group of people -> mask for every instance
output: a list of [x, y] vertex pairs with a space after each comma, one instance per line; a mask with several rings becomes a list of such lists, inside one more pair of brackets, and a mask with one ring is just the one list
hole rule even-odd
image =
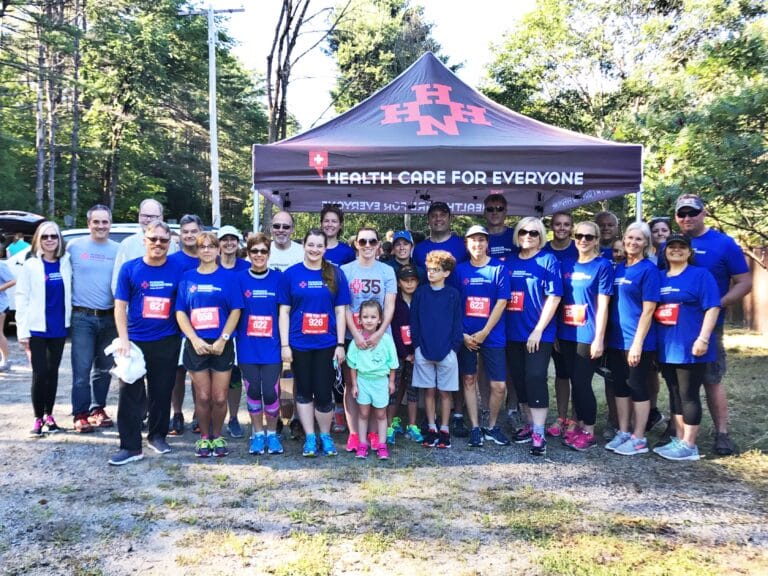
[[[669, 460], [698, 460], [697, 435], [702, 413], [699, 389], [704, 385], [716, 429], [715, 450], [724, 455], [735, 450], [727, 431], [727, 399], [721, 382], [725, 371], [721, 310], [751, 290], [746, 260], [734, 240], [705, 226], [705, 207], [697, 195], [680, 196], [674, 212], [681, 233], [672, 235], [668, 219], [629, 223], [621, 239], [622, 252], [613, 260], [619, 220], [608, 211], [574, 225], [569, 213], [554, 214], [550, 243], [543, 220], [526, 216], [512, 230], [505, 225], [507, 205], [503, 195], [492, 194], [485, 199], [485, 225], [472, 225], [462, 238], [451, 232], [450, 206], [434, 201], [428, 211], [429, 237], [416, 245], [409, 230], [394, 232], [391, 257], [382, 262], [378, 230], [360, 227], [351, 246], [340, 240], [344, 215], [336, 205], [322, 208], [319, 227], [308, 230], [301, 243], [293, 241], [294, 221], [287, 211], [273, 215], [271, 237], [257, 232], [246, 239], [244, 260], [237, 256], [242, 237], [231, 225], [206, 233], [199, 218], [189, 214], [180, 221], [180, 250], [175, 251], [160, 203], [145, 199], [138, 212], [142, 230], [119, 245], [109, 240], [110, 210], [99, 204], [88, 211], [89, 236], [64, 246], [57, 224], [45, 221], [37, 230], [17, 285], [18, 338], [32, 356], [34, 436], [59, 431], [53, 413], [61, 355], [68, 332], [72, 339], [74, 430], [82, 433], [113, 424], [105, 409], [113, 358], [103, 352], [114, 340], [114, 358], [143, 360], [147, 375], [131, 382], [121, 379], [117, 417], [121, 448], [108, 462], [119, 466], [142, 458], [142, 426], [146, 426], [147, 446], [161, 455], [171, 450], [166, 436], [184, 433], [183, 404], [185, 372], [192, 378], [197, 457], [226, 456], [230, 450], [222, 432], [229, 411], [229, 436], [243, 435], [236, 415], [244, 386], [251, 423], [250, 454], [282, 454], [280, 417], [296, 412], [290, 430], [302, 430], [304, 457], [338, 454], [331, 432], [348, 431], [346, 450], [361, 458], [387, 459], [397, 434], [430, 447], [450, 448], [453, 436], [468, 436], [467, 446], [529, 444], [531, 455], [546, 455], [548, 435], [581, 452], [596, 446], [597, 401], [591, 385], [595, 371], [604, 366], [609, 417], [615, 429], [605, 448], [623, 456], [648, 452], [646, 430], [653, 417], [660, 369], [670, 391], [670, 439], [653, 450]], [[519, 405], [525, 422], [506, 434], [498, 421], [505, 403]], [[281, 405], [279, 381], [288, 366], [294, 375], [294, 406]], [[557, 419], [549, 428], [548, 366], [555, 360]], [[418, 402], [422, 389], [426, 424], [418, 425]], [[398, 414], [402, 398], [407, 398], [406, 424]]]

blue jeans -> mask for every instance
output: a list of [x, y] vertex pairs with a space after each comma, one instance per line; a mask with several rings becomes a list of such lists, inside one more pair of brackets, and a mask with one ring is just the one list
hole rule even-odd
[[113, 314], [98, 317], [81, 312], [73, 311], [71, 321], [71, 359], [73, 379], [72, 392], [72, 412], [74, 416], [89, 413], [91, 409], [105, 406], [111, 380], [110, 370], [113, 364], [112, 356], [105, 356], [103, 351], [117, 335]]

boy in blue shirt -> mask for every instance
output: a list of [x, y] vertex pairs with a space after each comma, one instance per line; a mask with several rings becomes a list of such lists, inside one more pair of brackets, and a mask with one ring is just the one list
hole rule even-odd
[[[463, 342], [463, 336], [460, 293], [454, 287], [446, 285], [446, 280], [455, 268], [456, 260], [448, 251], [434, 250], [427, 254], [425, 261], [429, 285], [420, 286], [414, 294], [411, 306], [411, 334], [414, 350], [413, 387], [425, 389], [425, 409], [428, 422], [428, 430], [424, 440], [424, 446], [447, 448], [451, 446], [449, 423], [453, 392], [458, 391], [459, 375], [457, 353]], [[436, 423], [435, 388], [439, 391], [441, 410], [441, 424], [439, 434]]]

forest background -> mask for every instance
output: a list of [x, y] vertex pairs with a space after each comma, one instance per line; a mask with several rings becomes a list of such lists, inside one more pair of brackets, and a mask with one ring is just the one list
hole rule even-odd
[[[761, 0], [538, 0], [535, 9], [516, 23], [490, 50], [486, 78], [478, 88], [495, 101], [538, 120], [598, 137], [644, 145], [644, 215], [671, 215], [675, 196], [693, 191], [705, 197], [714, 225], [726, 229], [745, 246], [763, 246], [768, 238], [768, 219], [764, 217], [768, 196], [768, 10]], [[35, 211], [61, 221], [69, 214], [82, 227], [86, 209], [97, 201], [113, 207], [115, 221], [135, 221], [139, 199], [150, 196], [164, 202], [170, 219], [192, 212], [210, 221], [207, 19], [178, 15], [195, 4], [184, 0], [0, 0], [0, 207]], [[254, 211], [249, 147], [294, 134], [303, 129], [290, 113], [290, 72], [303, 53], [291, 53], [291, 41], [310, 26], [326, 30], [312, 50], [325, 50], [336, 63], [337, 82], [331, 94], [336, 112], [342, 113], [388, 83], [428, 49], [452, 68], [461, 67], [462, 54], [446, 54], [433, 37], [418, 0], [341, 0], [331, 9], [313, 7], [311, 0], [282, 0], [281, 20], [275, 22], [275, 49], [267, 75], [250, 72], [234, 53], [234, 40], [220, 30], [217, 47], [217, 85], [222, 222], [250, 229]], [[348, 215], [347, 232], [365, 221], [384, 229], [402, 227], [401, 215]], [[633, 219], [633, 198], [620, 198], [582, 209], [584, 217], [606, 206]], [[298, 215], [299, 233], [317, 221], [317, 215]], [[412, 228], [425, 229], [423, 217], [413, 217]], [[460, 229], [467, 223], [458, 217], [453, 224]]]

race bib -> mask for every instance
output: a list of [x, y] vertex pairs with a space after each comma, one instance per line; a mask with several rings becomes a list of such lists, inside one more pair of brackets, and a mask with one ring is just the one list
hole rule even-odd
[[509, 300], [507, 306], [507, 311], [518, 312], [523, 312], [524, 299], [525, 293], [521, 291], [522, 292], [512, 292]]
[[490, 314], [490, 298], [482, 297], [468, 296], [466, 300], [465, 311], [465, 315], [469, 317], [474, 317], [487, 318]]
[[219, 328], [219, 311], [218, 307], [207, 307], [203, 308], [197, 308], [192, 310], [190, 320], [194, 330], [211, 329]]
[[302, 319], [302, 334], [327, 334], [329, 330], [329, 318], [328, 314], [310, 313], [304, 312]]
[[142, 306], [142, 317], [148, 319], [168, 319], [170, 315], [171, 305], [171, 299], [162, 297], [150, 296], [144, 296]]
[[679, 303], [668, 303], [666, 304], [660, 304], [656, 309], [654, 315], [655, 320], [660, 324], [670, 326], [674, 326], [677, 324], [679, 312]]
[[411, 330], [410, 324], [406, 326], [400, 326], [401, 334], [401, 338], [404, 345], [412, 345]]
[[271, 338], [273, 335], [273, 320], [272, 316], [265, 316], [249, 315], [246, 335], [253, 337], [266, 337]]
[[563, 309], [563, 323], [570, 326], [584, 326], [586, 323], [586, 314], [587, 306], [586, 304], [580, 305], [573, 304], [571, 305], [565, 305]]

